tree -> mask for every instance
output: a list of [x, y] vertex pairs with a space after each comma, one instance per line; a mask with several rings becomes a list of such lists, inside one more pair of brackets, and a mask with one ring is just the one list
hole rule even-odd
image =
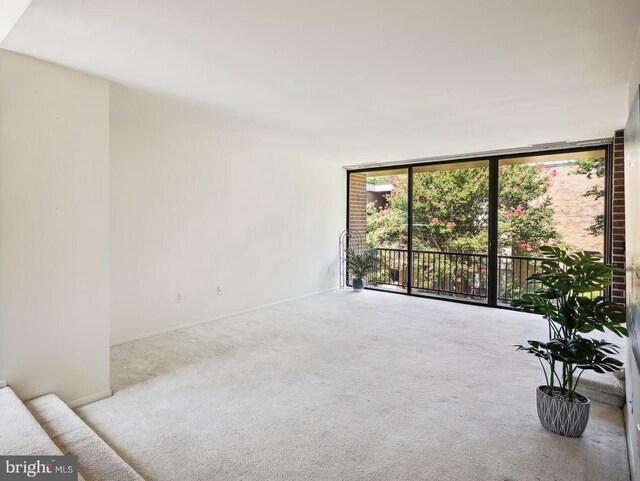
[[[577, 160], [577, 165], [576, 174], [584, 175], [589, 179], [602, 179], [605, 175], [605, 157], [594, 157], [596, 158], [581, 159]], [[590, 235], [598, 237], [604, 233], [604, 214], [597, 214], [594, 218], [594, 223], [587, 228]], [[598, 182], [590, 187], [583, 195], [585, 197], [592, 197], [595, 201], [603, 198], [605, 194], [604, 183]]]
[[[429, 250], [484, 253], [487, 249], [489, 212], [488, 199], [488, 167], [431, 170], [414, 174], [413, 185], [414, 200], [413, 211], [413, 246], [415, 250]], [[523, 165], [505, 165], [500, 167], [499, 230], [499, 246], [515, 254], [535, 253], [540, 246], [561, 239], [553, 220], [554, 211], [547, 193], [554, 174], [541, 166]], [[408, 179], [406, 175], [389, 177], [393, 189], [386, 196], [386, 205], [377, 207], [372, 204], [368, 205], [367, 242], [370, 247], [385, 247], [406, 248], [407, 243]]]

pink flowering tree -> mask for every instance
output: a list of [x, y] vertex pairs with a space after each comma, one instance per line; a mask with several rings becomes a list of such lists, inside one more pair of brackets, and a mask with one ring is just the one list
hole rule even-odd
[[502, 165], [499, 172], [500, 180], [498, 220], [499, 230], [499, 246], [503, 252], [510, 250], [513, 255], [537, 255], [541, 246], [561, 244], [560, 235], [555, 226], [553, 206], [548, 191], [555, 179], [555, 172], [540, 166], [524, 165]]
[[[415, 250], [428, 250], [482, 253], [487, 251], [488, 203], [488, 168], [468, 168], [466, 169], [436, 170], [414, 174], [414, 195], [413, 244]], [[504, 165], [500, 169], [499, 226], [500, 247], [505, 251], [508, 246], [512, 254], [535, 255], [541, 245], [557, 243], [560, 236], [555, 228], [553, 218], [554, 212], [547, 192], [553, 181], [553, 174], [546, 169], [528, 165]], [[384, 178], [394, 186], [387, 196], [385, 205], [368, 204], [367, 244], [371, 247], [383, 247], [406, 248], [407, 242], [408, 178], [404, 175]]]

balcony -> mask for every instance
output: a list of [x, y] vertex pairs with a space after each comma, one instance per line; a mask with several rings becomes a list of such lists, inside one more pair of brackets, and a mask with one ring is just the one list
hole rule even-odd
[[[406, 290], [410, 284], [412, 293], [457, 298], [482, 302], [488, 299], [489, 276], [488, 271], [488, 254], [413, 250], [413, 275], [410, 283], [408, 270], [409, 255], [407, 250], [386, 248], [369, 249], [376, 252], [379, 260], [378, 268], [369, 275], [368, 284], [375, 287], [392, 290]], [[499, 304], [508, 305], [514, 299], [520, 297], [523, 293], [532, 292], [541, 286], [537, 283], [528, 283], [527, 278], [532, 274], [540, 271], [543, 258], [533, 257], [499, 255], [497, 263], [497, 299]]]

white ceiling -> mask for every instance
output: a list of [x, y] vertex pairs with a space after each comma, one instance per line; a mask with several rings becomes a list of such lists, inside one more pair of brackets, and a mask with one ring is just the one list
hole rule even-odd
[[516, 147], [538, 143], [606, 137], [625, 124], [628, 102], [627, 80], [640, 19], [640, 0], [319, 0], [34, 0], [3, 43], [2, 47], [154, 92], [177, 96], [256, 121], [311, 136], [329, 161], [345, 164], [403, 159]]
[[20, 18], [31, 2], [31, 0], [0, 0], [0, 43], [2, 42]]

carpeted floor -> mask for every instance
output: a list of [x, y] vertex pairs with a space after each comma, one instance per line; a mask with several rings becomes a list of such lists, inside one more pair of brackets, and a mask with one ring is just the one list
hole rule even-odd
[[540, 426], [535, 409], [535, 388], [543, 379], [538, 362], [527, 354], [514, 352], [513, 344], [545, 335], [544, 321], [532, 315], [383, 293], [335, 291], [115, 347], [112, 351], [113, 397], [80, 408], [77, 413], [147, 480], [371, 480], [629, 481], [628, 462], [621, 409], [593, 404], [590, 423], [581, 439], [568, 439], [550, 433]]

